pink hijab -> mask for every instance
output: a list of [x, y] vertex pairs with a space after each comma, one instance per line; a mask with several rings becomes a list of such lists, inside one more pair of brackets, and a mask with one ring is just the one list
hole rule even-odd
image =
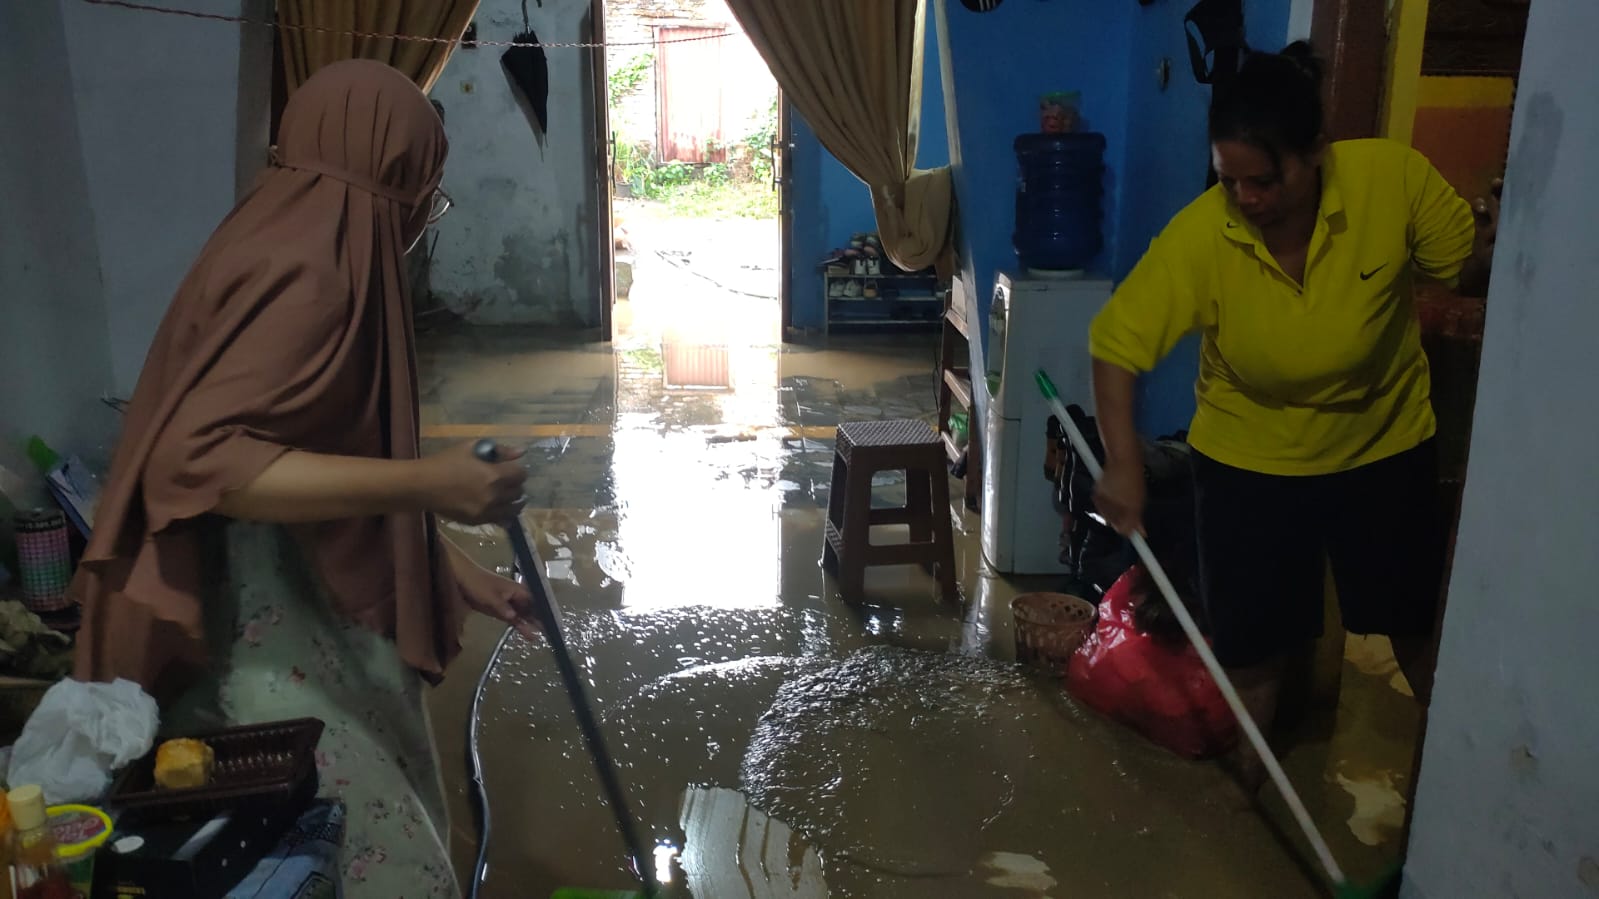
[[[218, 526], [209, 516], [225, 493], [247, 484], [287, 451], [412, 460], [420, 453], [415, 354], [404, 252], [406, 225], [426, 210], [441, 176], [448, 145], [436, 112], [420, 90], [400, 72], [375, 61], [352, 60], [326, 66], [294, 93], [282, 115], [278, 160], [214, 233], [179, 288], [154, 341], [132, 400], [88, 549], [72, 588], [85, 613], [76, 662], [79, 679], [134, 678], [152, 690], [183, 687], [206, 664], [204, 607], [215, 586], [206, 570]], [[295, 528], [307, 558], [342, 615], [395, 641], [405, 662], [435, 680], [457, 653], [465, 608], [433, 516], [419, 511]]]

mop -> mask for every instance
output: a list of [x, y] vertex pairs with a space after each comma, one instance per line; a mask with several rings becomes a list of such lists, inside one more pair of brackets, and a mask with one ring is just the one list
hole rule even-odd
[[[1141, 532], [1133, 533], [1131, 542], [1149, 575], [1155, 583], [1235, 716], [1242, 731], [1261, 760], [1311, 847], [1338, 899], [1364, 899], [1378, 895], [1392, 877], [1374, 885], [1358, 886], [1350, 882], [1333, 856], [1327, 843], [1315, 825], [1301, 799], [1246, 708]], [[1093, 480], [1097, 482], [1102, 474], [1100, 463], [1061, 400], [1051, 379], [1042, 368], [1035, 375], [1037, 384]]]
[[[544, 570], [519, 520], [513, 518], [503, 524], [512, 545], [517, 565], [532, 596], [532, 612], [548, 641], [616, 825], [630, 857], [631, 868], [643, 886], [643, 893], [565, 888], [556, 891], [551, 899], [630, 899], [634, 897], [656, 898], [660, 891], [650, 864], [653, 858], [645, 853], [616, 773], [614, 761], [607, 749], [583, 685], [582, 679], [569, 653], [560, 624], [560, 614]], [[486, 855], [489, 837], [488, 806], [477, 749], [475, 728], [482, 683], [473, 702], [470, 752], [481, 823], [479, 854], [470, 894], [475, 897], [486, 873]], [[474, 454], [482, 461], [493, 463], [499, 458], [494, 441], [485, 439], [474, 445]], [[485, 680], [512, 629], [507, 629], [483, 673]]]

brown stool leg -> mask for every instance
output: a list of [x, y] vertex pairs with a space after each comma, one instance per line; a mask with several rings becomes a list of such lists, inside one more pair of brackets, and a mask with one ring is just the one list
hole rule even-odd
[[927, 471], [931, 482], [933, 539], [938, 554], [936, 568], [942, 596], [947, 601], [957, 601], [959, 597], [956, 575], [949, 491], [949, 479], [941, 466]]
[[929, 473], [919, 468], [908, 468], [905, 470], [907, 499], [906, 506], [909, 519], [910, 539], [913, 543], [927, 543], [933, 539], [933, 513], [937, 510], [933, 507], [931, 483], [933, 479]]
[[858, 451], [846, 479], [842, 529], [843, 549], [838, 575], [840, 592], [844, 599], [853, 601], [861, 597], [864, 590], [864, 576], [870, 550], [870, 540], [872, 481], [875, 471], [872, 465], [864, 462]]
[[[844, 493], [846, 489], [848, 470], [842, 456], [835, 451], [831, 484], [829, 492], [827, 513], [829, 521], [842, 533], [845, 507]], [[824, 526], [823, 555], [822, 563], [825, 570], [837, 574], [839, 570], [839, 559], [826, 535], [826, 530]]]

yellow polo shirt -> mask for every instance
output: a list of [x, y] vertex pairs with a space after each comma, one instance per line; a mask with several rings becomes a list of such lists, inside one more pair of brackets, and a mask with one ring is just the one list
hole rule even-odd
[[1287, 276], [1218, 184], [1174, 217], [1097, 317], [1091, 329], [1090, 348], [1093, 357], [1137, 373], [1149, 372], [1186, 334], [1201, 332], [1202, 351], [1196, 391], [1198, 406], [1188, 437], [1196, 450], [1228, 466], [1274, 475], [1318, 475], [1347, 470], [1412, 449], [1435, 434], [1428, 363], [1422, 349], [1412, 290], [1415, 275], [1453, 283], [1472, 252], [1475, 225], [1471, 207], [1421, 154], [1402, 144], [1380, 139], [1333, 143], [1325, 156], [1319, 215], [1308, 251], [1303, 285]]

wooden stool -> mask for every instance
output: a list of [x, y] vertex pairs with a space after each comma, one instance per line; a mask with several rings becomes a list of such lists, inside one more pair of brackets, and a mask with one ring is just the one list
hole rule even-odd
[[[838, 577], [840, 591], [845, 600], [857, 600], [863, 592], [865, 567], [880, 565], [922, 564], [937, 577], [944, 600], [957, 598], [946, 454], [940, 435], [924, 422], [915, 420], [847, 422], [838, 426], [823, 559], [824, 568]], [[902, 508], [872, 509], [872, 480], [880, 471], [905, 471], [908, 503]], [[870, 542], [871, 525], [909, 524], [910, 543], [877, 546]]]

